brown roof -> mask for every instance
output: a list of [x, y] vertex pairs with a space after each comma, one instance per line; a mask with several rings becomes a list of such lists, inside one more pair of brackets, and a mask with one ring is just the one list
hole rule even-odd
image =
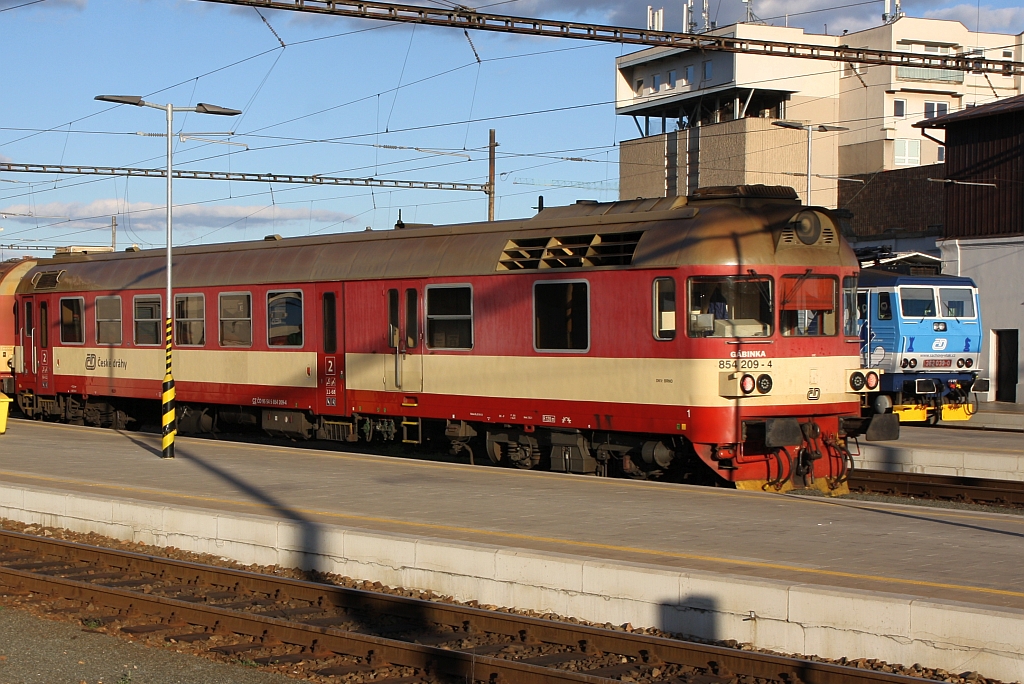
[[923, 120], [913, 124], [913, 126], [924, 129], [937, 128], [945, 128], [949, 125], [982, 118], [1017, 112], [1024, 111], [1024, 94], [981, 105], [967, 108], [941, 116]]
[[[519, 245], [590, 235], [600, 237], [592, 243], [615, 242], [616, 235], [631, 233], [635, 249], [627, 268], [664, 268], [685, 264], [756, 265], [794, 264], [858, 266], [851, 249], [838, 237], [822, 249], [776, 249], [775, 239], [800, 206], [798, 201], [772, 200], [752, 211], [736, 205], [694, 202], [691, 206], [683, 196], [608, 203], [589, 203], [547, 208], [531, 219], [444, 226], [436, 226], [176, 248], [174, 258], [174, 288], [235, 286], [251, 284], [388, 278], [463, 277], [504, 271], [498, 261]], [[60, 277], [46, 286], [47, 291], [162, 289], [165, 276], [165, 251], [157, 249], [137, 252], [81, 255], [40, 261], [19, 286], [19, 292], [34, 292], [36, 279]], [[595, 268], [620, 268], [624, 266], [599, 266]]]

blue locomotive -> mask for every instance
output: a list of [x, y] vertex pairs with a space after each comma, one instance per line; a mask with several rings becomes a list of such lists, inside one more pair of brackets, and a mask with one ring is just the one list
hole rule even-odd
[[862, 269], [858, 289], [858, 311], [862, 366], [883, 368], [879, 391], [865, 411], [876, 413], [896, 412], [902, 422], [929, 422], [967, 420], [974, 413], [969, 393], [988, 391], [988, 379], [978, 378], [982, 329], [977, 287], [970, 278], [939, 275], [917, 276], [873, 269]]

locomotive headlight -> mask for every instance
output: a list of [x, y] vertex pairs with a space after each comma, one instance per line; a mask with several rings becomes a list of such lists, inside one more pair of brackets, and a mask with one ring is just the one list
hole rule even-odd
[[967, 358], [965, 361], [965, 365], [968, 369], [972, 367], [974, 363], [972, 358]]
[[908, 358], [903, 358], [901, 362], [901, 367], [905, 369], [909, 367], [910, 362]]
[[798, 239], [805, 245], [814, 245], [818, 240], [822, 232], [821, 221], [816, 213], [812, 211], [802, 211], [791, 220], [791, 225], [794, 232]]
[[962, 369], [965, 365], [965, 359], [961, 358], [957, 358], [957, 367]]
[[851, 373], [849, 382], [852, 389], [858, 392], [864, 389], [866, 382], [865, 374], [858, 372]]
[[873, 371], [869, 371], [865, 377], [865, 383], [868, 390], [873, 390], [877, 388], [879, 383], [879, 378], [877, 373]]
[[917, 359], [915, 358], [911, 358], [909, 362], [909, 366], [911, 369], [916, 368], [917, 364]]
[[755, 388], [755, 378], [749, 374], [744, 374], [740, 381], [740, 389], [745, 394], [749, 394], [753, 392]]
[[773, 382], [771, 376], [766, 374], [762, 374], [757, 377], [756, 384], [757, 391], [762, 394], [766, 394], [770, 392], [773, 386]]

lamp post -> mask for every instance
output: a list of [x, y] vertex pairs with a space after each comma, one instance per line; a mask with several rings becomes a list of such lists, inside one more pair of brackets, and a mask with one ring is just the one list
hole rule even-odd
[[166, 112], [167, 161], [166, 210], [166, 258], [165, 345], [166, 364], [162, 392], [162, 458], [174, 458], [174, 439], [176, 431], [175, 393], [172, 369], [173, 312], [174, 301], [172, 291], [172, 194], [173, 112], [188, 112], [227, 116], [238, 116], [242, 111], [201, 103], [193, 107], [176, 107], [171, 104], [161, 105], [145, 101], [139, 96], [100, 95], [94, 98], [101, 101], [160, 109]]
[[807, 131], [807, 178], [805, 204], [811, 206], [812, 160], [812, 135], [814, 131], [821, 132], [848, 131], [848, 127], [837, 126], [822, 124], [810, 124], [797, 121], [783, 120], [771, 122], [773, 125], [784, 128]]

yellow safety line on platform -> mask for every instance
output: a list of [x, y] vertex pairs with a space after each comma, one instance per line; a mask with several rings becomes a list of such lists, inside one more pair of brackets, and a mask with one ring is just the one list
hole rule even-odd
[[[729, 564], [761, 569], [782, 570], [813, 575], [970, 592], [1024, 598], [1024, 592], [920, 580], [897, 578], [815, 568], [811, 568], [761, 561], [754, 561], [687, 553], [638, 548], [616, 545], [506, 532], [482, 530], [473, 528], [432, 523], [415, 522], [372, 516], [366, 516], [310, 509], [288, 509], [292, 512], [369, 523], [380, 523], [440, 531], [486, 536], [599, 550], [657, 556], [685, 560], [693, 560], [725, 565]], [[0, 475], [15, 476], [67, 484], [76, 484], [121, 491], [162, 495], [173, 498], [275, 510], [276, 507], [262, 503], [245, 502], [195, 495], [190, 495], [99, 483], [89, 483], [68, 479], [0, 471]]]

